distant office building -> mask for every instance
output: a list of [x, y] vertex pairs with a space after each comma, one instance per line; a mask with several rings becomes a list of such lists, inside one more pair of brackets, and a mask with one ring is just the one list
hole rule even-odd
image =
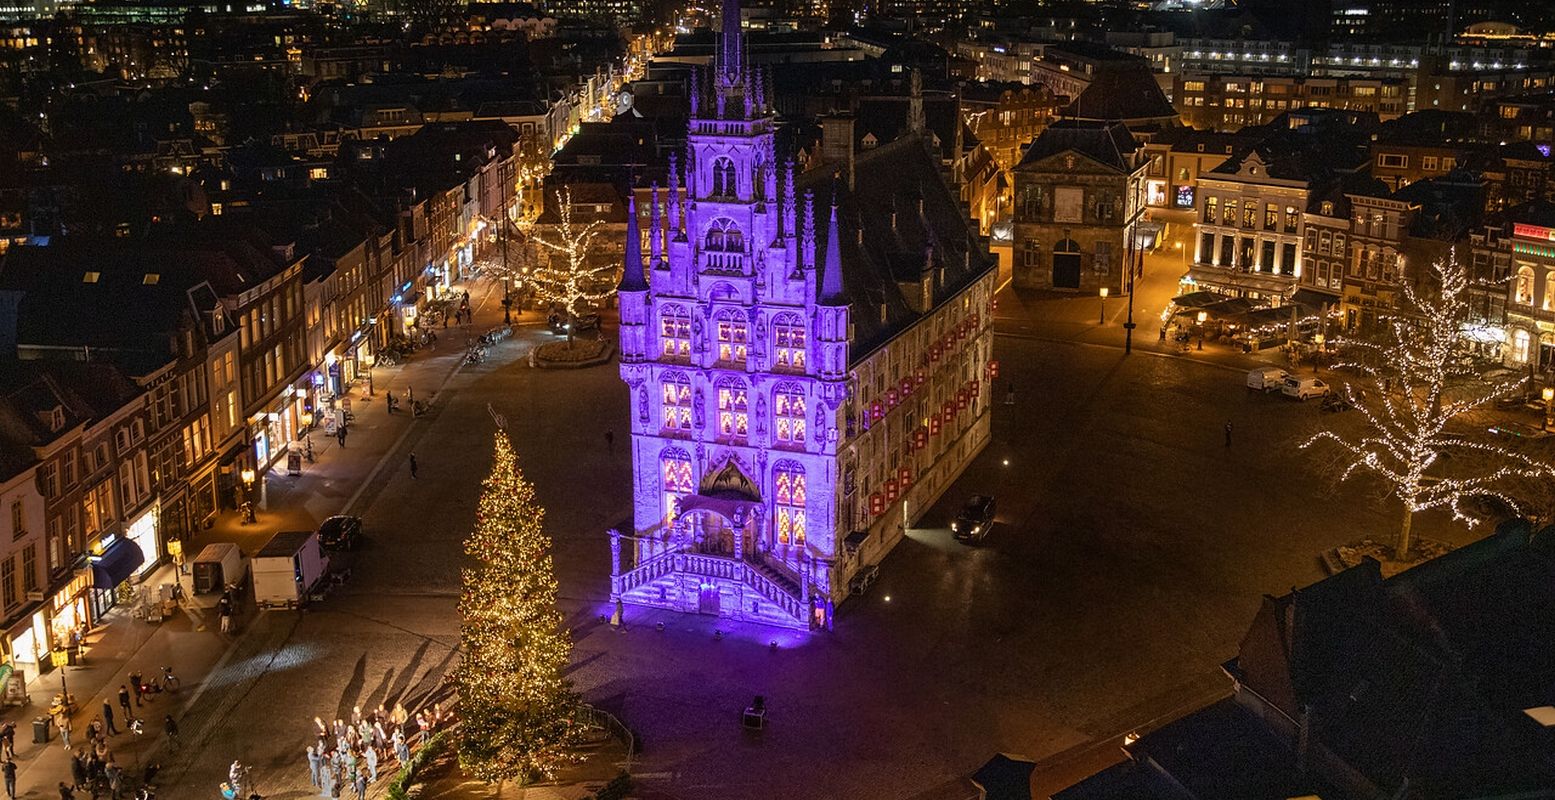
[[1376, 114], [1383, 121], [1406, 114], [1405, 94], [1408, 87], [1403, 80], [1359, 78], [1306, 78], [1275, 76], [1223, 75], [1184, 75], [1175, 78], [1173, 95], [1184, 124], [1203, 130], [1233, 131], [1243, 127], [1266, 124], [1287, 111], [1308, 107], [1327, 108]]
[[547, 14], [564, 19], [569, 18], [611, 22], [617, 24], [631, 24], [644, 20], [645, 6], [642, 0], [545, 0], [540, 5]]

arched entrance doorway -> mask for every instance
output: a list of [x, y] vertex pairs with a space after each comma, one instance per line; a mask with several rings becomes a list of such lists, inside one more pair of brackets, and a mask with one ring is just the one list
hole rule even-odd
[[1076, 289], [1080, 288], [1081, 254], [1078, 243], [1071, 239], [1066, 238], [1057, 243], [1052, 254], [1052, 287], [1057, 288], [1065, 288]]

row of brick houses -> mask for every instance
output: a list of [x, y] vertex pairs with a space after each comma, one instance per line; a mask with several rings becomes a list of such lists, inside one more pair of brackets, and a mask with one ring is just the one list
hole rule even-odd
[[128, 237], [64, 237], [40, 246], [12, 247], [0, 264], [0, 499], [9, 509], [10, 536], [0, 536], [0, 651], [29, 679], [50, 668], [49, 653], [63, 650], [115, 602], [117, 587], [169, 558], [171, 544], [254, 495], [241, 478], [282, 468], [311, 426], [328, 426], [335, 417], [337, 397], [398, 337], [416, 333], [419, 312], [449, 290], [491, 240], [492, 223], [517, 212], [518, 134], [501, 122], [427, 125], [410, 137], [345, 149], [328, 180], [263, 178], [227, 169], [195, 175], [216, 199], [143, 235]]

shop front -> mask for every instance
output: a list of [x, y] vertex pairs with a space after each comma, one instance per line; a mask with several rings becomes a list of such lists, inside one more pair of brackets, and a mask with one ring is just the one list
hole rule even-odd
[[22, 617], [6, 632], [6, 644], [12, 665], [26, 677], [35, 677], [42, 673], [42, 665], [48, 662], [49, 636], [47, 620], [44, 606]]
[[293, 386], [287, 386], [272, 406], [272, 410], [255, 415], [250, 418], [250, 434], [253, 445], [254, 463], [258, 472], [265, 472], [286, 455], [290, 443], [298, 438], [301, 429], [300, 421], [308, 406], [307, 393]]
[[36, 675], [51, 667], [48, 654], [52, 651], [66, 649], [83, 635], [93, 622], [91, 614], [91, 577], [88, 569], [78, 568], [73, 571], [72, 577], [49, 598], [42, 609], [33, 615], [25, 631], [14, 630], [11, 643], [13, 655], [20, 661], [29, 656]]
[[159, 538], [161, 503], [156, 501], [126, 525], [123, 538], [133, 542], [144, 557], [144, 562], [134, 573], [136, 577], [142, 576], [156, 566], [160, 561], [162, 550]]
[[139, 574], [146, 563], [146, 556], [137, 543], [123, 536], [110, 536], [101, 541], [101, 551], [88, 557], [91, 586], [90, 596], [93, 619], [99, 619], [117, 603], [117, 588], [132, 576]]

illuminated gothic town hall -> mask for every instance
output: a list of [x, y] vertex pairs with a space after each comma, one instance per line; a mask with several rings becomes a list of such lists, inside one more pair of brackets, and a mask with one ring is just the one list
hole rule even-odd
[[779, 156], [766, 78], [746, 64], [736, 2], [725, 2], [722, 39], [711, 76], [694, 78], [683, 200], [675, 169], [663, 200], [654, 191], [645, 238], [633, 207], [621, 291], [621, 375], [631, 391], [635, 531], [612, 531], [612, 597], [622, 602], [798, 628], [828, 628], [853, 575], [881, 559], [989, 440], [992, 302], [997, 270], [940, 173], [917, 94], [909, 101], [904, 135], [889, 143], [802, 167]]

